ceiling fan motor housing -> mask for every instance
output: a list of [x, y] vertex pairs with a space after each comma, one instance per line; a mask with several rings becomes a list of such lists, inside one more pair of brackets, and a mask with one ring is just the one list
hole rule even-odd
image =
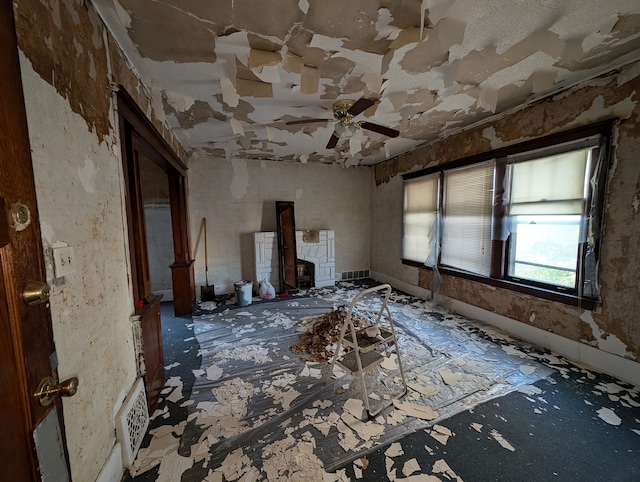
[[345, 125], [350, 125], [354, 123], [353, 118], [355, 117], [347, 111], [355, 104], [355, 100], [349, 99], [337, 100], [333, 105], [333, 111], [335, 119]]

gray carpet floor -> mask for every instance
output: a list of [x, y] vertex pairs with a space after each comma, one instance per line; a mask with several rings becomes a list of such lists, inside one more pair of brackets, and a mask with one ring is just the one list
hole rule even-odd
[[[170, 305], [163, 305], [162, 314], [167, 384], [135, 464], [124, 480], [138, 481], [263, 480], [528, 480], [640, 480], [640, 397], [637, 387], [571, 363], [558, 356], [516, 340], [470, 319], [425, 309], [422, 301], [394, 291], [392, 313], [399, 330], [399, 344], [408, 382], [416, 385], [401, 401], [432, 406], [439, 415], [431, 421], [407, 417], [396, 423], [393, 405], [369, 423], [377, 427], [375, 437], [342, 423], [345, 400], [359, 398], [358, 381], [343, 377], [325, 384], [326, 364], [307, 364], [288, 350], [306, 324], [303, 320], [342, 304], [370, 282], [355, 283], [340, 283], [336, 290], [319, 290], [283, 301], [256, 303], [243, 308], [225, 304], [213, 310], [200, 310], [194, 318], [173, 318]], [[439, 386], [438, 397], [425, 399], [416, 392], [420, 385]], [[443, 383], [440, 373], [456, 373], [462, 381], [454, 386]]]

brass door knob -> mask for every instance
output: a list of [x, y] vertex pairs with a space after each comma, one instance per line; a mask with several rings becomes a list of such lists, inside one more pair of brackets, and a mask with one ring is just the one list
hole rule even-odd
[[50, 288], [48, 284], [41, 281], [34, 280], [30, 280], [26, 282], [23, 291], [23, 299], [27, 305], [32, 306], [44, 302], [48, 301], [50, 296]]
[[79, 381], [77, 377], [72, 377], [58, 384], [54, 377], [47, 377], [42, 380], [34, 396], [42, 407], [46, 407], [52, 404], [56, 395], [59, 395], [65, 397], [73, 397], [77, 392]]

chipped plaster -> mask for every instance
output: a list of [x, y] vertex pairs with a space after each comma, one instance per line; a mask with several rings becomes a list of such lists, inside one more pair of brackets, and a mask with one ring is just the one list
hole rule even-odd
[[410, 283], [418, 271], [418, 286], [430, 289], [433, 272], [401, 265], [400, 258], [386, 256], [392, 246], [401, 246], [399, 216], [387, 205], [401, 205], [402, 191], [400, 174], [420, 168], [436, 165], [570, 128], [617, 117], [614, 135], [615, 150], [609, 177], [604, 236], [602, 241], [599, 276], [602, 303], [593, 312], [516, 293], [448, 275], [442, 275], [441, 294], [499, 315], [557, 334], [574, 341], [588, 344], [615, 355], [637, 360], [640, 356], [640, 331], [636, 322], [640, 307], [637, 289], [638, 269], [640, 258], [633, 240], [638, 238], [638, 194], [640, 183], [640, 166], [636, 161], [639, 142], [637, 135], [640, 115], [639, 101], [640, 77], [637, 65], [632, 65], [622, 71], [585, 83], [554, 97], [517, 110], [497, 120], [474, 127], [378, 165], [375, 169], [376, 185], [372, 198], [372, 244], [371, 269]]
[[95, 192], [96, 186], [96, 178], [98, 174], [98, 171], [92, 159], [88, 158], [84, 161], [84, 166], [77, 168], [78, 176], [86, 192], [91, 194]]
[[[42, 232], [47, 280], [52, 287], [51, 313], [60, 377], [79, 376], [80, 386], [77, 395], [63, 401], [66, 437], [72, 476], [74, 480], [96, 480], [104, 462], [109, 458], [115, 443], [114, 418], [136, 377], [135, 351], [129, 318], [133, 308], [128, 257], [121, 156], [113, 85], [123, 85], [178, 155], [186, 160], [184, 150], [164, 119], [164, 113], [154, 111], [155, 100], [105, 28], [91, 4], [77, 0], [60, 2], [54, 1], [18, 0], [14, 5], [23, 86]], [[55, 278], [51, 249], [57, 246], [73, 247], [75, 269], [72, 273]]]
[[[96, 133], [90, 133], [91, 124], [72, 109], [74, 105], [55, 92], [55, 87], [45, 82], [23, 56], [21, 66], [24, 88], [29, 94], [25, 99], [33, 162], [48, 282], [52, 286], [50, 303], [53, 330], [61, 380], [75, 374], [80, 380], [78, 394], [63, 401], [65, 426], [72, 476], [76, 480], [95, 480], [114, 444], [113, 417], [136, 376], [133, 343], [129, 318], [133, 308], [129, 282], [123, 212], [120, 195], [121, 171], [119, 157], [112, 152], [111, 144], [117, 144], [112, 135], [100, 142]], [[73, 248], [75, 270], [67, 276], [55, 278], [51, 250], [62, 243]]]
[[233, 178], [230, 187], [232, 197], [236, 199], [242, 199], [247, 193], [247, 188], [249, 184], [249, 176], [247, 168], [247, 163], [245, 160], [233, 159], [231, 161], [233, 172]]
[[[606, 333], [598, 326], [591, 313], [585, 310], [580, 317], [581, 320], [588, 325], [591, 330], [591, 337], [594, 341], [593, 343], [601, 350], [623, 357], [633, 357], [632, 353], [628, 351], [627, 346], [615, 335]], [[587, 339], [583, 341], [589, 342]]]
[[[247, 0], [217, 2], [216, 7], [175, 1], [93, 0], [106, 23], [150, 88], [159, 89], [167, 98], [166, 121], [191, 153], [210, 154], [212, 145], [242, 159], [301, 160], [330, 163], [338, 162], [344, 165], [371, 165], [399, 155], [438, 138], [444, 131], [448, 134], [632, 60], [640, 48], [640, 6], [632, 0], [613, 0], [607, 3], [587, 4], [575, 0], [559, 3], [527, 3], [504, 0], [384, 1], [294, 0], [253, 3]], [[370, 131], [363, 131], [362, 149], [345, 140], [333, 149], [324, 148], [335, 126], [321, 123], [306, 126], [286, 126], [285, 121], [309, 118], [331, 118], [331, 107], [335, 99], [363, 97], [379, 99], [378, 108], [367, 111], [361, 118], [400, 130], [400, 137], [392, 140]], [[171, 99], [191, 99], [209, 104], [197, 121], [185, 123]], [[243, 133], [232, 126], [232, 119], [243, 120]], [[407, 95], [424, 90], [427, 98]], [[242, 138], [250, 132], [252, 142]]]

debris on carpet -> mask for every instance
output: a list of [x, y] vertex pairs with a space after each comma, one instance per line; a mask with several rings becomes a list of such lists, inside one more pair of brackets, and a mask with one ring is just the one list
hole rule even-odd
[[[333, 348], [339, 339], [342, 327], [346, 319], [347, 314], [345, 310], [340, 309], [334, 310], [311, 319], [312, 325], [310, 331], [300, 334], [298, 342], [290, 347], [291, 352], [301, 356], [302, 360], [307, 361], [322, 362], [330, 360], [334, 354]], [[358, 316], [352, 316], [356, 329], [364, 327], [370, 324], [365, 318]]]
[[[148, 436], [129, 473], [136, 479], [157, 466], [159, 481], [285, 480], [326, 481], [347, 481], [346, 467], [359, 479], [367, 479], [368, 454], [384, 445], [388, 480], [437, 481], [439, 475], [449, 480], [461, 480], [443, 458], [426, 463], [421, 456], [400, 458], [404, 452], [400, 441], [407, 434], [422, 430], [443, 447], [457, 434], [441, 423], [453, 415], [510, 392], [519, 391], [532, 400], [536, 415], [545, 412], [539, 389], [532, 384], [554, 372], [566, 377], [575, 368], [553, 355], [524, 349], [507, 335], [454, 314], [438, 314], [413, 297], [395, 294], [392, 309], [409, 390], [404, 401], [397, 401], [372, 420], [362, 421], [364, 411], [359, 380], [346, 373], [336, 373], [327, 381], [328, 366], [347, 312], [332, 307], [348, 304], [360, 290], [343, 283], [339, 289], [310, 291], [309, 296], [277, 303], [257, 303], [236, 311], [226, 308], [194, 317], [193, 331], [199, 346], [200, 368], [188, 371], [196, 379], [189, 393], [179, 378], [169, 377]], [[367, 383], [377, 384], [375, 390], [367, 388], [372, 400], [389, 398], [390, 386], [397, 381], [398, 362], [391, 356], [380, 366], [381, 375], [367, 374]], [[614, 384], [599, 384], [596, 388], [611, 401], [626, 406], [637, 407], [638, 394], [636, 390]], [[509, 453], [517, 449], [498, 431], [475, 421], [469, 428], [478, 434], [487, 435]], [[600, 405], [597, 416], [609, 425], [618, 426], [621, 420], [613, 410]], [[173, 425], [163, 422], [178, 405], [188, 416]], [[369, 308], [375, 311], [379, 301], [371, 298]], [[425, 456], [433, 457], [434, 450], [425, 445]], [[364, 317], [358, 321], [360, 327], [370, 324]], [[179, 369], [181, 364], [170, 364], [167, 369]]]

